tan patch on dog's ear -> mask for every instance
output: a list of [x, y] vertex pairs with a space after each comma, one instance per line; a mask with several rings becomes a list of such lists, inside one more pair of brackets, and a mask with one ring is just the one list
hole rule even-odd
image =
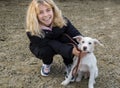
[[82, 36], [76, 36], [72, 38], [77, 40], [77, 42], [80, 42], [82, 38]]

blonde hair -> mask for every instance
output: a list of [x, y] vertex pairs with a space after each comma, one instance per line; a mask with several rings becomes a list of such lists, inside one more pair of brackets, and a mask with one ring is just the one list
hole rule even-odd
[[65, 24], [66, 26], [66, 22], [62, 15], [61, 11], [54, 2], [53, 0], [32, 0], [32, 1], [29, 6], [28, 9], [26, 19], [26, 32], [31, 32], [32, 35], [36, 35], [42, 37], [40, 36], [44, 36], [44, 35], [41, 28], [40, 27], [39, 23], [38, 18], [37, 16], [40, 10], [39, 11], [40, 7], [39, 9], [39, 4], [43, 4], [51, 6], [53, 10], [54, 15], [53, 22], [54, 23], [52, 23], [54, 27], [56, 26], [60, 28], [62, 28]]

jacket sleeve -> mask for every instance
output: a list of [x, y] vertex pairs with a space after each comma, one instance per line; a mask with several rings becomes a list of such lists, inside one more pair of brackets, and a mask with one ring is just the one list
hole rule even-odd
[[79, 36], [77, 35], [82, 35], [72, 24], [67, 18], [65, 18], [67, 22], [66, 31], [65, 30], [66, 34], [67, 34], [72, 37]]
[[45, 38], [41, 38], [37, 36], [31, 35], [31, 33], [29, 32], [27, 32], [27, 35], [31, 43], [34, 45], [41, 47], [45, 46], [49, 40]]
[[72, 51], [73, 47], [73, 45], [67, 44], [62, 43], [56, 40], [51, 40], [48, 44], [56, 53], [61, 55], [67, 58], [69, 58], [73, 57]]

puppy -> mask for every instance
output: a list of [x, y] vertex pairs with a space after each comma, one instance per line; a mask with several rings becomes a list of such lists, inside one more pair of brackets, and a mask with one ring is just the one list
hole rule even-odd
[[[82, 50], [81, 51], [81, 55], [82, 53], [86, 53], [85, 56], [82, 57], [79, 64], [77, 73], [78, 75], [76, 79], [77, 82], [81, 81], [82, 77], [84, 76], [86, 78], [90, 77], [89, 78], [88, 88], [94, 88], [95, 80], [95, 79], [98, 75], [98, 71], [97, 62], [96, 58], [93, 52], [94, 50], [94, 46], [97, 44], [102, 45], [100, 46], [104, 46], [96, 39], [92, 39], [94, 38], [89, 37], [75, 36], [77, 37], [73, 37], [78, 41], [79, 45], [78, 43], [78, 49]], [[73, 71], [77, 63], [79, 57], [75, 56], [74, 55], [72, 67], [70, 72], [67, 78], [60, 84], [65, 85], [66, 85], [70, 83], [70, 82], [73, 77]]]

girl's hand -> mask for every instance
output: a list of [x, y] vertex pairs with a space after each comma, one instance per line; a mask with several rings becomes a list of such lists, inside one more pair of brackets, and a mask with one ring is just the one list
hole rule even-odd
[[81, 57], [83, 57], [88, 53], [84, 52], [81, 52], [76, 49], [76, 47], [74, 47], [72, 51], [72, 54], [76, 56], [79, 56], [81, 53]]
[[80, 52], [80, 51], [77, 50], [75, 46], [72, 51], [72, 54], [76, 56], [79, 56]]

